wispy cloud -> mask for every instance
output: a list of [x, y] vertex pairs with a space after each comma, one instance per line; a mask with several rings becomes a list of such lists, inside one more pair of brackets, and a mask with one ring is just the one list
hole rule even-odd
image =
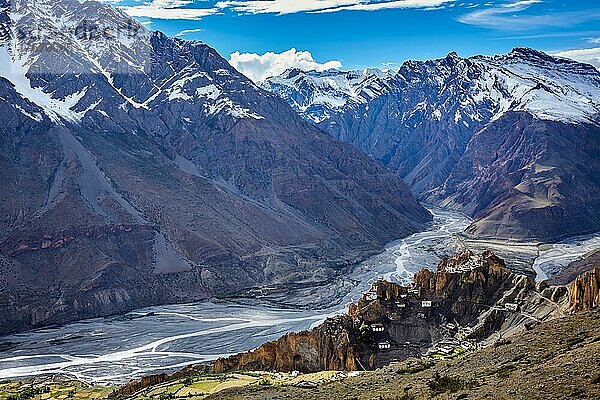
[[350, 10], [351, 11], [375, 11], [385, 9], [419, 8], [428, 10], [435, 9], [441, 9], [443, 5], [454, 2], [454, 0], [393, 0], [391, 1], [377, 2], [357, 4], [347, 6], [343, 6], [335, 8], [331, 8], [315, 11], [318, 13], [326, 13]]
[[435, 7], [454, 2], [454, 0], [341, 0], [225, 0], [217, 3], [215, 6], [221, 9], [229, 9], [242, 14], [277, 14], [281, 15], [288, 14], [305, 12], [318, 13], [325, 13], [349, 10], [362, 11], [371, 11], [396, 8], [419, 8], [426, 9]]
[[338, 7], [350, 4], [357, 4], [361, 0], [306, 0], [302, 1], [294, 0], [227, 0], [216, 3], [217, 7], [223, 9], [230, 9], [236, 12], [244, 14], [263, 14], [267, 13], [280, 14], [288, 14], [302, 12], [321, 10], [331, 8]]
[[155, 19], [174, 20], [198, 20], [204, 17], [220, 13], [220, 10], [216, 8], [192, 8], [188, 6], [195, 4], [193, 0], [151, 0], [138, 5], [119, 7], [132, 17], [143, 17]]
[[188, 35], [191, 34], [203, 31], [201, 28], [196, 28], [198, 29], [186, 29], [179, 32], [174, 36], [178, 37], [183, 37]]
[[[513, 40], [528, 39], [551, 38], [574, 37], [582, 38], [588, 35], [593, 35], [600, 34], [600, 32], [596, 31], [576, 31], [572, 32], [547, 32], [536, 34], [515, 35], [492, 38], [491, 40]], [[600, 43], [600, 39], [596, 42], [591, 41], [595, 38], [588, 38], [584, 39], [589, 43]]]
[[[204, 8], [196, 7], [200, 3], [208, 3], [204, 0], [138, 0], [138, 4], [130, 5], [118, 5], [123, 3], [123, 0], [99, 0], [116, 5], [131, 16], [168, 20], [198, 20], [204, 17], [230, 11], [243, 15], [254, 14], [275, 14], [280, 15], [298, 13], [330, 13], [342, 11], [373, 11], [389, 9], [409, 9], [436, 10], [454, 6], [456, 0], [220, 0], [210, 7]], [[466, 8], [477, 7], [476, 3], [460, 4]], [[528, 1], [540, 1], [538, 0], [524, 0]]]
[[269, 77], [279, 75], [288, 69], [295, 68], [305, 71], [315, 70], [320, 71], [331, 69], [339, 69], [342, 65], [340, 61], [333, 60], [322, 63], [315, 61], [312, 55], [309, 51], [298, 51], [294, 48], [280, 53], [268, 52], [261, 55], [254, 53], [243, 53], [235, 52], [230, 55], [229, 61], [232, 66], [255, 82], [259, 82]]
[[467, 24], [502, 30], [517, 31], [529, 30], [546, 27], [568, 27], [585, 22], [600, 20], [600, 9], [594, 9], [575, 11], [548, 13], [542, 10], [538, 13], [534, 13], [527, 10], [534, 5], [539, 3], [543, 3], [543, 0], [522, 0], [508, 2], [501, 5], [475, 11], [465, 14], [457, 19], [461, 22]]
[[579, 49], [569, 50], [556, 53], [552, 55], [573, 59], [577, 61], [593, 65], [598, 69], [600, 69], [600, 47], [595, 47], [597, 48]]

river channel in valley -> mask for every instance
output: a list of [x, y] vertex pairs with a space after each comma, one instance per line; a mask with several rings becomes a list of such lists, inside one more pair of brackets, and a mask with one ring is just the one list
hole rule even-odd
[[[45, 328], [0, 338], [0, 379], [56, 374], [67, 375], [83, 381], [100, 384], [120, 384], [140, 376], [171, 370], [252, 349], [287, 332], [309, 329], [331, 316], [345, 312], [349, 303], [355, 301], [376, 279], [383, 278], [398, 282], [409, 283], [414, 273], [425, 267], [435, 268], [441, 255], [464, 248], [466, 242], [459, 234], [470, 224], [470, 219], [459, 213], [430, 208], [435, 218], [430, 229], [389, 244], [383, 253], [370, 258], [356, 267], [349, 276], [341, 277], [333, 296], [327, 299], [327, 306], [310, 307], [298, 297], [298, 307], [274, 306], [272, 302], [250, 301], [209, 301], [191, 304], [160, 306], [135, 311], [118, 316], [85, 320], [58, 327]], [[600, 236], [591, 236], [551, 246], [538, 253], [537, 246], [533, 245], [527, 248], [536, 260], [534, 267], [539, 279], [557, 267], [552, 260], [556, 259], [563, 265], [595, 247], [600, 247]], [[299, 297], [320, 290], [314, 288], [310, 291], [295, 293]]]

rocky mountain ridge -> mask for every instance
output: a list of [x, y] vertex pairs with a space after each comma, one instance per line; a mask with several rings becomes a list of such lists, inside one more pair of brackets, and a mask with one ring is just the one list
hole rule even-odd
[[217, 372], [251, 370], [315, 372], [325, 370], [370, 370], [412, 357], [419, 357], [427, 352], [438, 351], [446, 355], [509, 340], [515, 334], [529, 330], [541, 322], [553, 319], [570, 312], [588, 310], [596, 306], [589, 293], [597, 293], [597, 272], [589, 272], [568, 286], [550, 286], [511, 272], [498, 257], [489, 252], [477, 255], [467, 251], [453, 258], [441, 260], [436, 272], [425, 269], [415, 275], [414, 284], [408, 287], [380, 280], [355, 304], [351, 304], [348, 314], [329, 319], [311, 331], [287, 334], [280, 339], [266, 344], [252, 351], [216, 361], [213, 368]]
[[259, 83], [260, 86], [283, 97], [297, 111], [306, 118], [317, 124], [327, 120], [335, 115], [340, 109], [356, 107], [392, 90], [391, 86], [394, 82], [393, 73], [376, 69], [369, 69], [353, 71], [345, 71], [331, 70], [319, 72], [315, 71], [307, 72], [293, 68], [285, 71], [282, 75], [271, 77]]
[[284, 101], [252, 84], [207, 44], [170, 38], [159, 32], [151, 32], [119, 10], [94, 1], [0, 0], [0, 113], [3, 123], [0, 129], [0, 269], [1, 333], [126, 311], [155, 304], [196, 301], [270, 283], [317, 282], [343, 272], [350, 265], [380, 250], [385, 243], [424, 228], [432, 217], [416, 201], [401, 180], [351, 146], [337, 142], [299, 117]]
[[462, 211], [476, 219], [467, 232], [473, 237], [544, 241], [600, 230], [600, 218], [598, 214], [600, 161], [597, 156], [600, 121], [600, 72], [592, 66], [525, 48], [515, 48], [510, 54], [461, 58], [455, 52], [439, 60], [405, 62], [398, 71], [305, 72], [289, 71], [280, 76], [267, 79], [262, 86], [278, 94], [306, 118], [336, 138], [349, 142], [382, 162], [406, 181], [418, 197], [430, 203]]
[[[514, 48], [510, 53], [492, 56], [477, 56], [462, 58], [452, 51], [443, 59], [420, 61], [406, 61], [398, 71], [373, 69], [349, 71], [329, 70], [320, 72], [291, 69], [278, 76], [268, 78], [259, 84], [287, 100], [297, 111], [318, 124], [324, 121], [332, 124], [335, 120], [334, 116], [355, 105], [364, 104], [395, 91], [408, 91], [417, 87], [437, 88], [436, 93], [424, 93], [425, 103], [417, 103], [418, 108], [411, 110], [403, 105], [407, 110], [400, 122], [407, 123], [416, 112], [448, 114], [450, 104], [443, 103], [445, 94], [455, 94], [461, 101], [453, 116], [456, 122], [468, 126], [470, 121], [463, 122], [463, 117], [471, 117], [469, 121], [496, 120], [509, 111], [526, 111], [540, 119], [568, 122], [596, 123], [600, 108], [597, 97], [600, 92], [598, 70], [590, 65], [549, 55], [529, 48]], [[319, 105], [323, 106], [323, 113], [307, 112]], [[454, 86], [458, 83], [464, 85], [459, 92]]]

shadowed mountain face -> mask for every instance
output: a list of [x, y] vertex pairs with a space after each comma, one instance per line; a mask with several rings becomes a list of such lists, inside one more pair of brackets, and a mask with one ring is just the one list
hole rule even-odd
[[452, 53], [443, 59], [423, 62], [406, 62], [397, 73], [367, 70], [347, 72], [329, 71], [318, 73], [291, 70], [263, 82], [262, 86], [280, 95], [307, 119], [337, 138], [351, 143], [384, 163], [406, 181], [417, 196], [426, 201], [465, 212], [476, 220], [466, 232], [477, 238], [550, 239], [600, 230], [600, 73], [592, 66], [554, 57], [529, 49], [518, 48], [506, 55], [463, 59]]
[[150, 32], [117, 10], [92, 1], [0, 1], [0, 116], [0, 272], [1, 332], [123, 311], [153, 304], [197, 300], [267, 283], [318, 282], [335, 274], [348, 265], [379, 250], [387, 242], [422, 229], [431, 218], [398, 178], [351, 146], [337, 142], [300, 118], [283, 100], [259, 88], [236, 71], [207, 44], [170, 39], [159, 32]]

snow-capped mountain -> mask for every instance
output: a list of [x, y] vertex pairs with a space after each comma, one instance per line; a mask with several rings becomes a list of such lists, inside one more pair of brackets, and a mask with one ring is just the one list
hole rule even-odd
[[325, 280], [340, 267], [375, 252], [388, 241], [417, 231], [431, 219], [400, 179], [350, 145], [337, 142], [298, 116], [281, 98], [262, 90], [231, 67], [217, 52], [204, 43], [172, 39], [159, 32], [151, 32], [120, 11], [93, 1], [59, 0], [0, 0], [0, 279], [4, 307], [0, 311], [0, 332], [112, 313], [153, 304], [191, 301], [265, 284]]
[[[445, 59], [422, 62], [407, 61], [398, 72], [373, 69], [350, 71], [331, 70], [322, 72], [291, 69], [278, 76], [268, 78], [259, 85], [283, 97], [291, 106], [308, 119], [318, 124], [323, 123], [348, 109], [356, 109], [359, 104], [365, 105], [383, 95], [395, 92], [407, 92], [425, 87], [436, 92], [434, 100], [428, 92], [423, 99], [429, 101], [409, 104], [399, 121], [406, 122], [415, 114], [423, 110], [439, 118], [450, 111], [446, 102], [440, 100], [453, 95], [461, 96], [454, 118], [458, 124], [462, 119], [460, 114], [472, 115], [479, 120], [489, 119], [494, 120], [510, 111], [526, 111], [541, 119], [571, 122], [595, 122], [600, 111], [600, 88], [598, 71], [592, 66], [550, 56], [532, 49], [515, 48], [510, 54], [491, 57], [479, 56], [463, 59], [451, 52]], [[460, 85], [460, 92], [451, 92]], [[492, 114], [485, 116], [483, 110]]]
[[[509, 54], [490, 57], [480, 56], [460, 58], [455, 52], [440, 60], [406, 62], [396, 73], [366, 72], [326, 72], [344, 82], [336, 86], [346, 87], [347, 76], [361, 76], [361, 82], [374, 82], [345, 91], [331, 90], [320, 73], [300, 72], [267, 79], [262, 86], [276, 92], [307, 119], [335, 137], [354, 144], [398, 173], [421, 199], [461, 210], [483, 222], [477, 222], [469, 229], [473, 234], [482, 236], [546, 239], [600, 229], [600, 214], [597, 210], [599, 158], [594, 151], [598, 148], [600, 116], [600, 72], [591, 66], [566, 59], [553, 57], [532, 49], [516, 48]], [[555, 147], [565, 145], [563, 137], [547, 137], [541, 131], [563, 136], [571, 132], [565, 152], [551, 152]], [[578, 217], [581, 207], [590, 211], [590, 218]], [[482, 152], [497, 154], [490, 160], [481, 160]], [[574, 166], [586, 159], [587, 171]], [[519, 211], [517, 215], [514, 201], [521, 196]], [[565, 192], [567, 185], [573, 190], [571, 199]], [[529, 211], [547, 215], [532, 217]], [[496, 135], [482, 140], [494, 130]], [[530, 176], [523, 173], [529, 169], [533, 171]], [[529, 192], [536, 186], [535, 195]], [[531, 217], [535, 222], [524, 222]]]
[[260, 84], [263, 88], [276, 93], [286, 100], [294, 109], [313, 122], [317, 124], [328, 119], [340, 110], [354, 108], [371, 100], [391, 90], [395, 82], [393, 73], [376, 69], [370, 69], [346, 72], [334, 70], [320, 72], [314, 71], [305, 72], [298, 69], [289, 69], [279, 76], [269, 78]]
[[[203, 116], [227, 114], [234, 118], [264, 118], [257, 113], [240, 105], [237, 98], [246, 87], [256, 89], [251, 82], [242, 79], [217, 55], [203, 49], [204, 45], [168, 39], [159, 32], [153, 33], [121, 12], [93, 1], [80, 2], [14, 0], [9, 4], [8, 22], [5, 29], [8, 39], [1, 49], [3, 62], [1, 66], [0, 75], [10, 80], [21, 95], [39, 105], [47, 116], [56, 122], [62, 121], [79, 122], [88, 114], [90, 118], [113, 110], [107, 108], [117, 103], [124, 113], [132, 108], [151, 109], [164, 106], [166, 102], [185, 101], [200, 105]], [[220, 68], [204, 72], [202, 63], [221, 63]], [[111, 102], [103, 101], [107, 90], [118, 97]], [[162, 54], [156, 54], [156, 45], [162, 42], [167, 46]], [[48, 82], [42, 75], [52, 75], [52, 81]], [[63, 84], [65, 80], [70, 80], [68, 85]]]

